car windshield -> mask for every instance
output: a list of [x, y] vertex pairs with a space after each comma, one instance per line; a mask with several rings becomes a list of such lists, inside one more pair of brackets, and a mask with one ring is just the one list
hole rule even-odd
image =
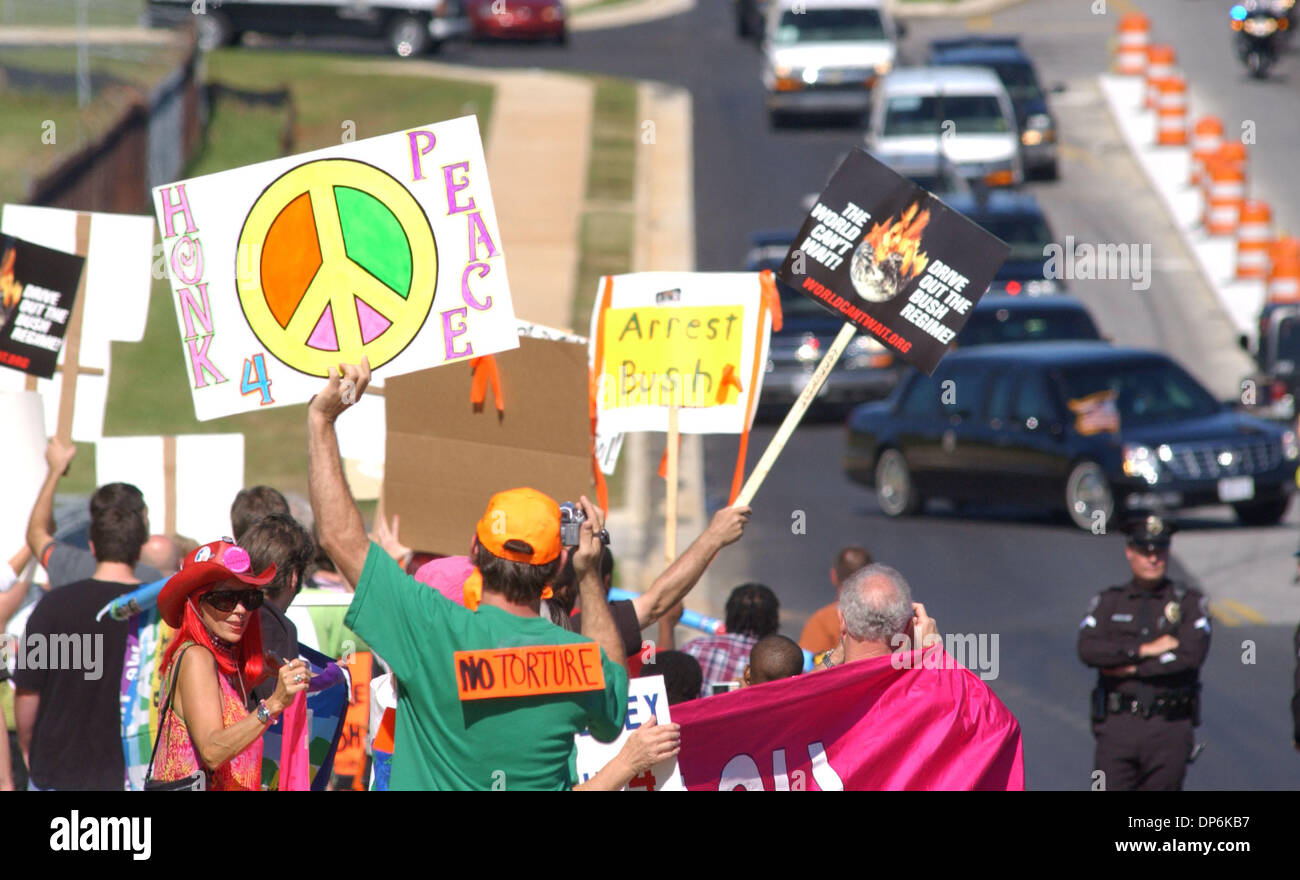
[[1294, 318], [1286, 318], [1279, 323], [1277, 329], [1277, 339], [1275, 361], [1289, 361], [1300, 366], [1300, 319]]
[[775, 44], [852, 41], [875, 41], [887, 39], [879, 11], [874, 9], [805, 9], [798, 11], [791, 9], [783, 13], [770, 41]]
[[1032, 67], [1027, 64], [1005, 64], [993, 66], [995, 70], [1007, 91], [1012, 101], [1018, 103], [1036, 100], [1042, 98], [1042, 92]]
[[1104, 362], [1063, 369], [1060, 374], [1062, 390], [1067, 401], [1078, 401], [1100, 392], [1109, 391], [1116, 394], [1121, 426], [1171, 422], [1214, 415], [1220, 406], [1205, 389], [1183, 370], [1173, 363], [1145, 360], [1136, 362]]
[[1090, 317], [1081, 310], [1035, 310], [1001, 308], [994, 310], [976, 310], [956, 339], [959, 347], [1028, 341], [1076, 340], [1095, 339], [1100, 337]]
[[1028, 215], [991, 216], [986, 215], [973, 218], [985, 229], [1009, 245], [1011, 250], [1007, 262], [1024, 262], [1041, 261], [1047, 258], [1047, 247], [1052, 243], [1052, 234], [1042, 216]]
[[927, 135], [939, 135], [947, 129], [958, 135], [1000, 133], [1009, 132], [1009, 126], [996, 95], [966, 95], [926, 96], [913, 95], [890, 97], [886, 109], [883, 130], [884, 137]]

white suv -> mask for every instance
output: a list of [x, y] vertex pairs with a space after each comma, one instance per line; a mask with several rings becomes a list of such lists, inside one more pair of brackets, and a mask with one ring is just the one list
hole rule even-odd
[[962, 177], [991, 186], [1018, 186], [1023, 180], [1017, 120], [1008, 94], [993, 70], [976, 67], [943, 66], [900, 69], [885, 77], [873, 92], [865, 148], [887, 165], [896, 157], [928, 154], [943, 157]]
[[763, 43], [765, 59], [762, 77], [767, 94], [766, 105], [773, 125], [779, 125], [788, 114], [862, 114], [868, 109], [871, 90], [879, 78], [893, 69], [903, 27], [892, 19], [883, 0], [772, 0], [769, 5]]

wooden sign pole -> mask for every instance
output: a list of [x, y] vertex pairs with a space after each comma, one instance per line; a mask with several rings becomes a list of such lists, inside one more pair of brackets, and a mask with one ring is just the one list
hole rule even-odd
[[737, 506], [750, 504], [758, 489], [809, 407], [816, 397], [843, 352], [857, 332], [857, 326], [846, 321], [830, 346], [774, 436], [742, 488], [735, 502]]
[[666, 492], [665, 553], [667, 562], [671, 564], [677, 557], [676, 543], [678, 496], [679, 450], [678, 406], [670, 406], [668, 415]]
[[[83, 267], [78, 284], [71, 315], [64, 342], [63, 379], [61, 385], [56, 436], [65, 442], [71, 442], [72, 428], [77, 382], [82, 371], [79, 366], [79, 357], [85, 305], [88, 264]], [[76, 253], [84, 258], [88, 256], [91, 216], [84, 212], [79, 212], [76, 219]]]
[[178, 439], [174, 436], [168, 435], [163, 437], [164, 499], [165, 514], [163, 534], [170, 536], [176, 534], [177, 510], [177, 493], [176, 488], [177, 466], [176, 448]]

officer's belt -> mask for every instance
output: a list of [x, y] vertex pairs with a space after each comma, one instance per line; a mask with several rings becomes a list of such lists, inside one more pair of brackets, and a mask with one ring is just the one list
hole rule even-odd
[[1153, 701], [1145, 702], [1137, 697], [1111, 690], [1106, 695], [1107, 714], [1116, 714], [1127, 713], [1148, 718], [1154, 715], [1162, 715], [1171, 721], [1193, 716], [1197, 696], [1196, 689], [1180, 689], [1167, 692], [1157, 697]]

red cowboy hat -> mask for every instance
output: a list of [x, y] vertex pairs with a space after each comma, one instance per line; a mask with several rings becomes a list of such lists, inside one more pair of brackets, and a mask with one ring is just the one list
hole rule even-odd
[[275, 577], [276, 567], [273, 562], [258, 576], [248, 574], [251, 563], [247, 551], [235, 545], [232, 539], [226, 538], [199, 546], [183, 560], [180, 570], [167, 581], [159, 595], [157, 604], [164, 621], [172, 627], [179, 627], [183, 618], [184, 604], [187, 598], [201, 588], [230, 579], [252, 586], [262, 587]]

